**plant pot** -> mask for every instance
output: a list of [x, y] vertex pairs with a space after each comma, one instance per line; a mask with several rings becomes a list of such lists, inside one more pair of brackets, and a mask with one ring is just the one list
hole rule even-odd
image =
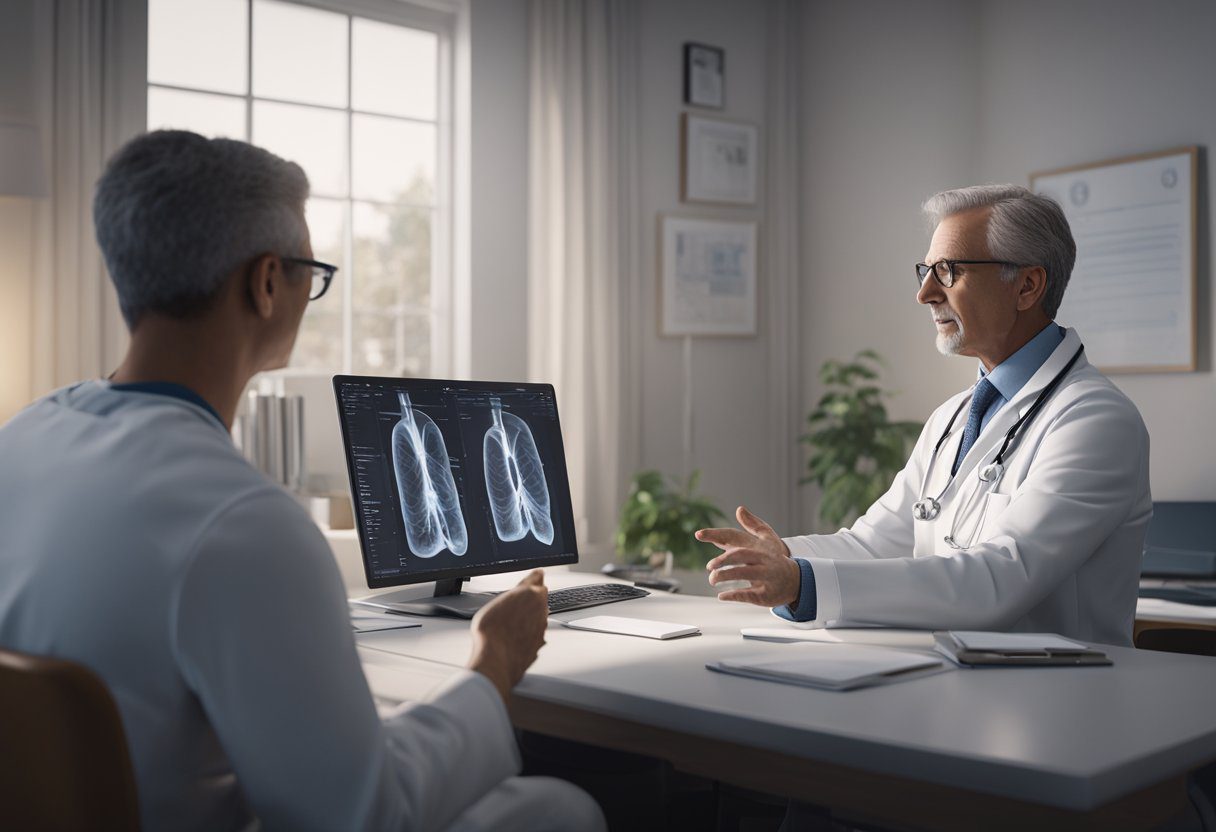
[[657, 574], [668, 577], [672, 574], [674, 561], [672, 552], [666, 549], [665, 551], [655, 552], [650, 555], [648, 559], [648, 564]]

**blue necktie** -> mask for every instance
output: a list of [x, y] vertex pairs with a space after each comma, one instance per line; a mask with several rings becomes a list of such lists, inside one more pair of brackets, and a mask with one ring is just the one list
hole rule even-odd
[[962, 461], [975, 442], [980, 432], [984, 416], [993, 402], [1000, 394], [996, 387], [989, 382], [986, 378], [982, 378], [977, 384], [973, 392], [969, 414], [958, 453], [952, 468], [952, 475], [956, 474]]

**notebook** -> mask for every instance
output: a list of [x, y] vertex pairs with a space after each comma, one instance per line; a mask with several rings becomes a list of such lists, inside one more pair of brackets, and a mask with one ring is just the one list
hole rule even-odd
[[941, 660], [933, 656], [878, 647], [808, 642], [791, 644], [779, 655], [744, 655], [707, 663], [707, 668], [723, 673], [770, 681], [836, 691], [845, 691], [868, 686], [890, 683], [920, 676], [923, 672], [942, 668]]
[[1043, 633], [1008, 633], [973, 631], [943, 631], [935, 633], [936, 650], [956, 664], [967, 666], [1025, 665], [1034, 666], [1061, 665], [1111, 665], [1111, 661], [1103, 652], [1055, 634]]

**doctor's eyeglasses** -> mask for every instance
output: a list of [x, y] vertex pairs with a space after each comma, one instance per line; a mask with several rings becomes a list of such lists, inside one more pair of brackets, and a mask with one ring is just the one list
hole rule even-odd
[[1007, 261], [987, 260], [956, 260], [942, 259], [932, 264], [919, 263], [915, 264], [918, 288], [931, 272], [939, 284], [946, 288], [952, 287], [955, 281], [955, 267], [962, 265], [982, 265], [991, 264], [1019, 268], [1024, 265]]
[[309, 296], [310, 301], [317, 300], [326, 293], [335, 274], [338, 270], [337, 266], [313, 260], [290, 257], [280, 257], [281, 262], [309, 266], [312, 284]]

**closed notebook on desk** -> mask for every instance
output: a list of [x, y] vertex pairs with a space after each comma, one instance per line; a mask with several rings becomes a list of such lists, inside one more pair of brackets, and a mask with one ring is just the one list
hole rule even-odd
[[1006, 633], [971, 631], [943, 631], [935, 633], [936, 650], [957, 664], [965, 666], [1027, 666], [1111, 665], [1111, 661], [1103, 652], [1054, 634], [1042, 633]]
[[840, 691], [899, 681], [918, 671], [940, 668], [943, 662], [933, 656], [876, 647], [804, 642], [790, 645], [781, 654], [764, 656], [744, 655], [707, 663], [707, 668], [724, 673], [762, 680]]

